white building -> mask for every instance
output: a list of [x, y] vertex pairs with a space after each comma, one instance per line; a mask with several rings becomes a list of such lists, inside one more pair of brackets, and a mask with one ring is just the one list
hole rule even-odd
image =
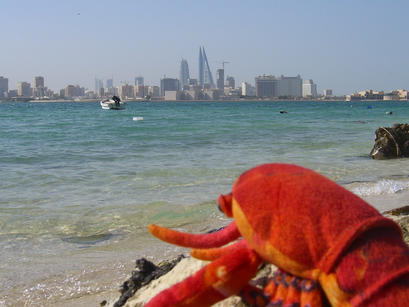
[[241, 90], [241, 94], [242, 96], [251, 97], [256, 96], [256, 92], [255, 87], [254, 87], [250, 84], [246, 82], [242, 82]]
[[312, 79], [308, 79], [310, 80], [305, 80], [305, 82], [303, 84], [302, 92], [302, 96], [306, 98], [309, 97], [313, 97], [313, 98], [318, 96], [317, 91], [317, 85], [315, 84], [314, 83]]
[[164, 99], [170, 101], [175, 101], [179, 99], [179, 93], [181, 92], [177, 91], [170, 91], [166, 90], [164, 94]]

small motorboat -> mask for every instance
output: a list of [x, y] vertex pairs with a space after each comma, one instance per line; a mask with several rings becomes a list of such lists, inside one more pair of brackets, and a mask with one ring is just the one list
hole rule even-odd
[[121, 101], [119, 97], [115, 96], [112, 96], [112, 98], [100, 101], [100, 106], [101, 104], [102, 109], [109, 110], [120, 110], [125, 108], [125, 103]]

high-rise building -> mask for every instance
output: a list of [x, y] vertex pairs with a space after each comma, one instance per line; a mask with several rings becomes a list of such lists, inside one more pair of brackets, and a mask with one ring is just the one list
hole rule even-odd
[[75, 97], [77, 96], [76, 91], [76, 87], [73, 85], [67, 85], [65, 89], [65, 97]]
[[4, 78], [3, 76], [0, 76], [0, 98], [4, 98], [8, 92], [8, 78]]
[[333, 95], [333, 90], [331, 89], [327, 89], [323, 91], [323, 96], [328, 97], [332, 97]]
[[98, 93], [100, 88], [104, 87], [103, 86], [103, 81], [101, 79], [95, 78], [95, 93]]
[[202, 51], [202, 49], [200, 46], [199, 51], [199, 62], [198, 60], [199, 66], [199, 74], [198, 79], [200, 87], [201, 86], [203, 86], [204, 82], [204, 63]]
[[271, 75], [264, 75], [255, 78], [255, 82], [256, 94], [257, 97], [274, 97], [278, 96], [278, 81], [276, 77]]
[[112, 88], [113, 88], [113, 78], [108, 79], [106, 81], [106, 85], [105, 87], [109, 89]]
[[293, 97], [302, 97], [302, 80], [300, 76], [301, 75], [299, 75], [295, 77], [286, 77], [282, 75], [278, 80], [278, 96]]
[[34, 88], [40, 88], [40, 87], [44, 88], [44, 77], [40, 76], [36, 76], [35, 78], [34, 76]]
[[206, 84], [210, 85], [210, 87], [214, 87], [214, 83], [210, 68], [205, 51], [204, 47], [200, 47], [199, 54], [199, 84], [200, 86], [204, 86]]
[[80, 85], [76, 85], [75, 88], [75, 96], [79, 97], [81, 96], [85, 96], [85, 88], [83, 87], [78, 86]]
[[312, 79], [308, 79], [310, 80], [305, 80], [305, 81], [302, 86], [302, 96], [305, 97], [313, 97], [311, 98], [317, 97], [317, 85], [315, 84], [314, 83]]
[[189, 82], [188, 84], [190, 77], [188, 63], [185, 59], [182, 59], [180, 67], [180, 86], [182, 90], [184, 90], [188, 88]]
[[218, 69], [216, 72], [217, 88], [220, 89], [224, 89], [224, 69]]
[[144, 77], [140, 76], [136, 77], [135, 78], [135, 85], [143, 86], [144, 84]]
[[148, 87], [146, 86], [137, 84], [137, 85], [134, 86], [134, 96], [137, 97], [143, 98], [144, 97], [147, 95], [147, 89]]
[[168, 78], [164, 78], [160, 80], [160, 88], [161, 96], [165, 96], [165, 92], [168, 91], [178, 91], [179, 89], [179, 81], [178, 79]]
[[32, 95], [32, 93], [31, 84], [27, 82], [19, 82], [17, 88], [17, 90], [18, 96], [29, 97], [33, 96]]
[[151, 96], [152, 97], [159, 97], [160, 95], [160, 88], [157, 86], [148, 86], [148, 89], [147, 94]]
[[234, 77], [230, 76], [227, 76], [226, 79], [226, 87], [234, 89], [235, 87], [235, 81]]
[[40, 76], [37, 76], [35, 77], [34, 78], [33, 96], [35, 97], [44, 97], [45, 95], [44, 78], [45, 77]]
[[256, 97], [302, 97], [302, 80], [300, 76], [292, 77], [288, 77], [282, 76], [278, 78], [274, 76], [270, 75], [265, 75], [256, 77]]
[[118, 87], [118, 92], [119, 96], [121, 99], [132, 98], [134, 97], [134, 86], [128, 84], [124, 84]]

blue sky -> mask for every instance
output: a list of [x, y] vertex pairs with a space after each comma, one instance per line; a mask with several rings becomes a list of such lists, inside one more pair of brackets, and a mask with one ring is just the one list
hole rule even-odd
[[134, 77], [140, 75], [145, 76], [145, 83], [158, 85], [161, 77], [178, 77], [181, 57], [188, 61], [191, 77], [197, 78], [199, 46], [204, 46], [214, 76], [222, 61], [231, 62], [225, 66], [227, 75], [235, 76], [236, 83], [246, 81], [253, 84], [256, 76], [266, 74], [293, 76], [300, 74], [303, 79], [314, 79], [320, 91], [327, 88], [334, 89], [336, 95], [369, 88], [383, 90], [402, 88], [409, 89], [409, 1], [314, 0], [248, 1], [152, 1], [121, 1], [91, 0], [49, 1], [45, 0], [29, 1], [0, 0], [1, 41], [0, 46], [0, 74], [10, 79], [10, 88], [15, 88], [18, 81], [32, 82], [34, 76], [43, 74], [47, 86], [55, 91], [69, 84], [78, 84], [93, 89], [95, 76], [105, 79], [113, 75], [116, 85], [125, 80], [133, 84]]

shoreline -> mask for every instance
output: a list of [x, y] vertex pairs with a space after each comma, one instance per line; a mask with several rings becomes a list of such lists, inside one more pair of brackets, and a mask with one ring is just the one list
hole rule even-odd
[[[384, 100], [376, 99], [356, 100], [334, 99], [286, 99], [270, 98], [266, 99], [262, 98], [239, 98], [235, 99], [229, 99], [207, 100], [166, 100], [162, 99], [144, 100], [145, 99], [139, 100], [134, 99], [130, 100], [123, 100], [123, 102], [128, 103], [134, 103], [147, 102], [151, 103], [160, 102], [214, 102], [279, 102], [335, 102], [355, 103], [362, 102], [362, 103], [369, 102], [408, 102], [409, 100], [405, 99], [397, 100]], [[44, 103], [48, 102], [53, 103], [73, 103], [78, 102], [82, 103], [87, 102], [99, 102], [102, 98], [100, 99], [49, 99], [45, 100], [41, 99], [37, 100], [27, 100], [23, 101], [9, 100], [0, 100], [0, 103], [8, 103], [12, 102], [25, 103]]]

